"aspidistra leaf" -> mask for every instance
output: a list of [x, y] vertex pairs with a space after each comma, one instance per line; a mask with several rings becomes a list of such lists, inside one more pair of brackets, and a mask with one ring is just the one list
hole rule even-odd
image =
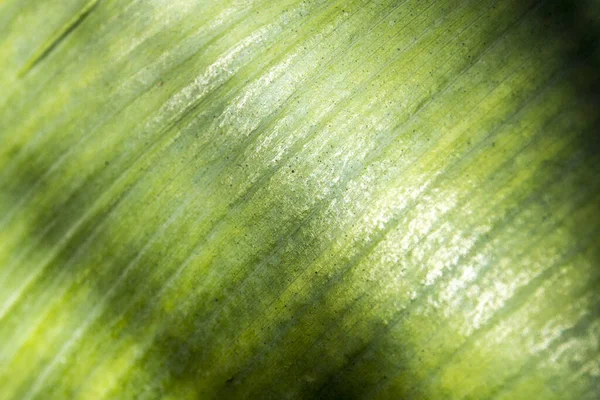
[[595, 1], [477, 0], [280, 1], [98, 0], [0, 1], [0, 390], [1, 399], [259, 398], [594, 399], [600, 392], [600, 273], [599, 264], [600, 192], [598, 138], [598, 26], [600, 10]]

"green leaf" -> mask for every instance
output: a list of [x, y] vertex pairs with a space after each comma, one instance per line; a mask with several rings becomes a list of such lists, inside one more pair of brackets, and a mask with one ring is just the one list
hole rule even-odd
[[0, 399], [258, 398], [593, 399], [600, 393], [600, 178], [598, 143], [599, 7], [596, 1], [470, 0], [189, 1], [185, 0], [1, 0], [0, 7]]

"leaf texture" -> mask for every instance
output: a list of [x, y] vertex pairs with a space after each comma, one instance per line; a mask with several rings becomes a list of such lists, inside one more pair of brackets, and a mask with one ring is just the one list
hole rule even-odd
[[594, 399], [600, 392], [600, 246], [600, 155], [598, 151], [598, 27], [600, 8], [593, 2], [514, 0], [330, 0], [326, 1], [48, 0], [42, 2], [0, 1], [0, 326], [0, 399], [304, 398], [461, 399]]

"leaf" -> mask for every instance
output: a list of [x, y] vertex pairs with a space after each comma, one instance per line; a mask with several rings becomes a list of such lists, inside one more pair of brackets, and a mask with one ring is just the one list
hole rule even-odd
[[593, 1], [307, 1], [221, 1], [51, 0], [36, 2], [0, 1], [0, 288], [0, 397], [8, 399], [55, 398], [407, 398], [593, 399], [599, 392], [600, 359], [599, 262], [598, 44], [599, 9]]

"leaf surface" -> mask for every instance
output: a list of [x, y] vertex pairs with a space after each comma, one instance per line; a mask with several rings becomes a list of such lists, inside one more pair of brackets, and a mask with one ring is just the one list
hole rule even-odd
[[256, 398], [593, 399], [600, 391], [600, 327], [598, 95], [598, 21], [600, 9], [592, 2], [492, 0], [306, 1], [69, 0], [36, 2], [0, 1], [0, 362], [0, 399]]

